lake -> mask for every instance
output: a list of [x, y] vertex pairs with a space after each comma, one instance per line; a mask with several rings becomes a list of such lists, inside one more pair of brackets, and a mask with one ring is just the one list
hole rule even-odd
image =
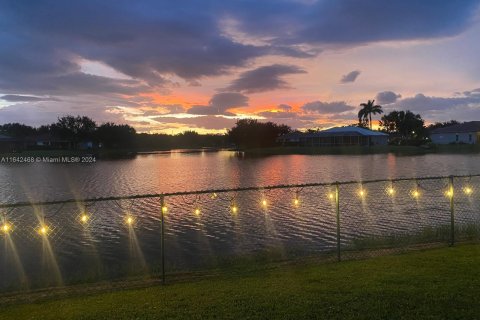
[[[0, 165], [0, 198], [3, 203], [22, 201], [40, 201], [73, 198], [85, 198], [208, 189], [340, 181], [480, 174], [480, 154], [451, 155], [435, 154], [416, 156], [397, 156], [390, 154], [366, 155], [288, 155], [248, 158], [233, 152], [223, 152], [150, 154], [140, 155], [133, 159], [99, 161], [93, 164], [51, 164], [45, 163]], [[8, 210], [3, 211], [13, 231], [3, 239], [5, 244], [0, 252], [3, 262], [0, 266], [0, 287], [4, 290], [21, 286], [28, 288], [116, 278], [134, 274], [156, 274], [160, 261], [160, 208], [158, 199], [138, 200], [66, 205]], [[226, 259], [266, 252], [282, 258], [305, 254], [313, 254], [336, 250], [336, 224], [334, 207], [327, 195], [333, 191], [329, 186], [312, 188], [241, 192], [226, 194], [166, 198], [168, 212], [165, 217], [167, 271], [187, 270], [208, 265], [215, 265]], [[446, 226], [449, 222], [449, 202], [444, 195], [449, 182], [444, 179], [417, 183], [411, 181], [396, 183], [396, 197], [388, 197], [385, 191], [389, 184], [378, 183], [365, 186], [366, 196], [360, 200], [357, 194], [360, 185], [341, 185], [342, 246], [359, 245], [358, 240], [405, 234], [425, 234], [435, 240], [442, 235], [437, 231], [431, 234], [424, 230]], [[458, 220], [467, 224], [479, 222], [477, 178], [455, 181], [461, 187], [472, 186], [472, 194], [458, 196]], [[38, 229], [43, 220], [49, 228], [47, 237], [39, 236]], [[82, 211], [88, 212], [88, 223], [81, 224], [78, 217]], [[412, 199], [413, 189], [420, 190], [422, 198]], [[238, 212], [231, 213], [232, 203], [239, 208]], [[132, 217], [132, 225], [126, 226], [126, 217]], [[298, 205], [291, 202], [296, 198], [300, 199]], [[262, 207], [263, 199], [267, 205]]]

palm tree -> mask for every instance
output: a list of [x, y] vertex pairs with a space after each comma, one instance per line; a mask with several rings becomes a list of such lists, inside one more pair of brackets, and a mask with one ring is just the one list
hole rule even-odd
[[375, 100], [369, 100], [367, 101], [369, 102], [360, 104], [361, 108], [358, 113], [359, 123], [362, 123], [362, 120], [367, 120], [369, 125], [370, 129], [372, 129], [372, 115], [381, 114], [383, 113], [382, 107], [379, 105], [375, 105]]

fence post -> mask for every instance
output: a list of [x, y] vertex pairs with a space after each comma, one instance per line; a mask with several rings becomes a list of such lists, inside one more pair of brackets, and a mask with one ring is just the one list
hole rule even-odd
[[164, 231], [164, 218], [165, 202], [163, 194], [160, 199], [161, 204], [160, 208], [161, 214], [161, 262], [162, 284], [165, 284], [165, 249], [164, 238], [165, 240]]
[[450, 206], [451, 230], [451, 234], [450, 245], [453, 246], [455, 242], [455, 218], [454, 199], [454, 176], [450, 176], [449, 178], [449, 182], [450, 202]]
[[339, 184], [340, 183], [336, 182], [335, 187], [335, 195], [336, 215], [336, 223], [337, 231], [336, 229], [337, 245], [337, 257], [338, 261], [341, 261], [341, 248], [340, 229], [340, 216], [339, 197]]

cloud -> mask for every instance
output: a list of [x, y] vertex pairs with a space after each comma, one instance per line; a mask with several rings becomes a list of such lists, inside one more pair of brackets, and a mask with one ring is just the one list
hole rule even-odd
[[298, 74], [307, 73], [302, 69], [293, 65], [273, 64], [275, 65], [264, 66], [242, 73], [239, 78], [233, 81], [225, 90], [230, 91], [234, 91], [248, 93], [255, 93], [264, 92], [281, 89], [288, 89], [292, 87], [281, 77], [291, 74]]
[[[328, 49], [347, 48], [386, 41], [421, 40], [455, 36], [465, 31], [473, 23], [478, 10], [478, 1], [469, 0], [459, 1], [415, 0], [393, 1], [364, 0], [310, 1], [275, 0], [251, 1], [182, 0], [181, 6], [177, 2], [148, 0], [130, 1], [104, 0], [64, 1], [47, 0], [43, 1], [0, 1], [0, 43], [0, 91], [6, 101], [18, 104], [1, 110], [0, 116], [7, 116], [12, 121], [24, 121], [41, 122], [34, 119], [54, 119], [65, 112], [98, 116], [102, 119], [119, 115], [105, 113], [109, 106], [127, 106], [140, 109], [148, 104], [137, 99], [142, 93], [167, 93], [180, 85], [198, 86], [207, 78], [210, 85], [216, 81], [215, 77], [228, 75], [261, 62], [261, 67], [243, 73], [229, 84], [225, 93], [248, 94], [292, 87], [284, 78], [289, 75], [305, 73], [304, 69], [281, 62], [286, 58], [291, 63], [317, 56]], [[246, 106], [249, 99], [245, 96], [235, 105], [212, 100], [208, 105], [190, 107], [190, 114], [231, 114], [230, 108]], [[444, 104], [449, 106], [453, 101], [445, 102], [442, 98], [417, 96], [405, 101], [423, 110], [435, 112]], [[122, 79], [82, 72], [82, 61], [91, 61], [106, 66], [126, 76]], [[454, 104], [473, 109], [475, 104], [466, 99], [477, 94], [473, 91], [460, 95]], [[320, 106], [305, 105], [305, 112], [325, 112], [334, 107], [320, 102]], [[340, 104], [331, 112], [346, 112], [352, 107]], [[224, 20], [235, 22], [230, 30], [225, 27]], [[209, 87], [189, 89], [196, 92], [206, 91]], [[40, 101], [35, 98], [49, 97], [48, 101]], [[154, 107], [161, 104], [157, 101], [150, 104]]]
[[233, 108], [235, 108], [248, 106], [248, 102], [249, 98], [241, 93], [231, 92], [223, 92], [214, 95], [209, 102], [209, 105], [205, 106], [200, 105], [194, 106], [187, 110], [187, 113], [191, 114], [200, 115], [234, 115], [226, 110]]
[[465, 95], [450, 97], [444, 97], [430, 96], [420, 93], [412, 97], [408, 97], [398, 100], [394, 103], [387, 106], [385, 111], [398, 110], [411, 110], [412, 112], [419, 113], [424, 119], [438, 121], [445, 121], [453, 119], [461, 121], [468, 121], [480, 118], [480, 94], [475, 94], [476, 90], [469, 90]]
[[305, 27], [299, 31], [299, 36], [303, 41], [336, 44], [356, 44], [383, 41], [434, 38], [452, 36], [460, 33], [468, 27], [475, 15], [475, 10], [478, 6], [478, 1], [472, 0], [459, 2], [453, 1], [439, 3], [435, 0], [418, 1], [414, 0], [394, 1], [365, 0], [360, 2], [355, 0], [339, 0], [337, 1], [320, 1], [312, 5], [310, 14], [305, 17]]
[[24, 95], [18, 95], [8, 94], [10, 95], [6, 95], [0, 96], [0, 99], [4, 100], [8, 102], [24, 102], [43, 101], [58, 101], [58, 99], [51, 97], [40, 97]]
[[297, 113], [291, 112], [282, 112], [268, 111], [265, 111], [257, 113], [257, 115], [264, 117], [268, 119], [290, 119], [295, 118], [298, 116]]
[[388, 104], [396, 102], [400, 97], [401, 99], [401, 95], [391, 91], [383, 91], [385, 92], [380, 92], [377, 94], [375, 99], [377, 103], [382, 104]]
[[355, 107], [346, 104], [344, 101], [330, 102], [313, 101], [305, 104], [300, 108], [307, 113], [314, 113], [321, 114], [319, 113], [332, 114], [336, 114], [354, 110]]
[[362, 72], [358, 70], [354, 70], [345, 75], [343, 75], [340, 81], [342, 83], [347, 83], [354, 82], [360, 74]]
[[234, 126], [236, 119], [231, 119], [219, 116], [207, 115], [209, 116], [202, 116], [190, 118], [161, 117], [155, 119], [161, 124], [179, 124], [191, 126], [194, 128], [200, 128], [214, 130], [221, 130], [230, 128]]
[[277, 108], [283, 111], [291, 111], [292, 109], [293, 108], [289, 105], [283, 104], [281, 104], [277, 106]]

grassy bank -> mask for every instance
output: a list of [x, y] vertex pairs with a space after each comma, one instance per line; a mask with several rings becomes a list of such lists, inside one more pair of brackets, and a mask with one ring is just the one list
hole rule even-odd
[[400, 319], [404, 318], [427, 319], [453, 318], [458, 319], [476, 319], [480, 311], [478, 300], [480, 293], [480, 245], [463, 245], [456, 247], [428, 250], [393, 256], [388, 256], [367, 260], [320, 264], [312, 262], [266, 265], [252, 269], [238, 268], [201, 280], [162, 286], [50, 300], [29, 304], [1, 306], [0, 319], [215, 319]]
[[391, 153], [399, 155], [419, 155], [431, 153], [459, 154], [480, 153], [480, 145], [433, 145], [428, 147], [406, 146], [398, 146], [388, 145], [386, 146], [380, 146], [364, 147], [358, 146], [336, 147], [282, 147], [282, 146], [266, 148], [250, 149], [244, 150], [246, 155], [254, 156], [275, 155], [301, 154], [308, 155], [350, 155], [373, 154], [382, 154]]

